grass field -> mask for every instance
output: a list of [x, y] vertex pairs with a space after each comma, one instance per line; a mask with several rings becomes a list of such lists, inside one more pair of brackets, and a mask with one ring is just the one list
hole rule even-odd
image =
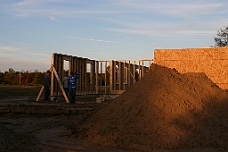
[[41, 88], [41, 86], [23, 86], [7, 85], [0, 85], [0, 99], [8, 98], [10, 97], [27, 96], [37, 96]]

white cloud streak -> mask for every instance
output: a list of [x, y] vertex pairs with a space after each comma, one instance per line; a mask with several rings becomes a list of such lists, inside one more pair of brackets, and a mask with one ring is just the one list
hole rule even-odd
[[[89, 4], [94, 2], [66, 0], [25, 0], [13, 4], [11, 8], [13, 13], [20, 17], [40, 16], [44, 16], [48, 18], [52, 21], [62, 21], [63, 18], [68, 17], [73, 18], [91, 16], [98, 19], [104, 18], [104, 21], [113, 23], [119, 26], [119, 28], [105, 28], [110, 31], [143, 35], [163, 35], [163, 36], [174, 33], [176, 34], [197, 35], [197, 34], [204, 35], [211, 35], [214, 30], [223, 25], [219, 22], [220, 25], [212, 28], [208, 27], [207, 22], [204, 21], [204, 18], [208, 18], [212, 15], [218, 15], [225, 12], [224, 11], [228, 4], [227, 2], [219, 1], [215, 1], [195, 0], [187, 2], [179, 1], [170, 1], [162, 0], [164, 1], [142, 0], [117, 0], [99, 1], [92, 8]], [[123, 43], [101, 40], [73, 37], [77, 39], [93, 41], [109, 43], [117, 43], [121, 44]], [[130, 16], [134, 16], [135, 13], [141, 14], [138, 23], [132, 18], [121, 17], [125, 15]], [[211, 19], [212, 26], [216, 24], [212, 23], [219, 21], [217, 16]], [[158, 20], [163, 22], [163, 24], [157, 22]], [[199, 21], [202, 27], [198, 26]], [[118, 18], [114, 16], [118, 14]], [[187, 20], [193, 20], [190, 22]], [[100, 15], [96, 16], [93, 15]]]
[[[19, 54], [15, 53], [5, 52], [4, 53], [0, 55], [0, 71], [6, 71], [10, 68], [12, 68], [17, 71], [26, 70], [32, 71], [35, 70], [43, 71], [43, 69], [47, 69], [50, 68], [50, 64], [49, 60], [46, 59], [47, 55], [43, 54], [34, 53], [26, 52], [20, 52]], [[33, 57], [38, 57], [36, 56], [41, 56], [42, 58], [35, 58]]]
[[91, 2], [91, 4], [95, 6], [91, 8], [90, 3], [84, 1], [66, 1], [58, 0], [60, 1], [48, 0], [25, 0], [20, 2], [12, 4], [10, 8], [15, 14], [19, 16], [24, 17], [35, 15], [47, 16], [66, 17], [77, 17], [83, 15], [106, 14], [124, 14], [135, 13], [135, 12], [139, 13], [139, 10], [141, 13], [150, 12], [148, 13], [163, 14], [175, 17], [190, 17], [198, 14], [204, 15], [211, 14], [214, 10], [218, 11], [224, 4], [216, 2], [211, 2], [203, 3], [200, 1], [191, 1], [187, 3], [185, 2], [171, 1], [165, 2], [167, 1], [153, 1], [149, 0], [143, 1], [139, 0], [129, 1], [116, 0], [116, 1], [102, 1], [97, 1], [98, 5]]
[[164, 24], [165, 23], [153, 22], [154, 21], [148, 22], [149, 21], [142, 23], [131, 22], [121, 23], [119, 24], [125, 25], [124, 27], [114, 28], [108, 28], [105, 30], [111, 31], [128, 34], [139, 35], [151, 36], [156, 37], [164, 37], [183, 36], [192, 36], [196, 35], [205, 36], [210, 36], [215, 35], [216, 31], [221, 25], [221, 23], [226, 23], [223, 21], [213, 22], [203, 21], [199, 23], [199, 22], [172, 22]]
[[21, 49], [10, 46], [2, 46], [1, 48], [0, 46], [0, 51], [1, 51], [4, 52], [2, 51], [6, 52], [10, 52], [19, 50]]
[[120, 6], [133, 10], [138, 10], [157, 13], [158, 14], [162, 13], [163, 14], [170, 15], [174, 15], [178, 16], [183, 15], [179, 12], [188, 12], [192, 14], [200, 13], [201, 14], [211, 14], [211, 11], [214, 10], [218, 9], [223, 6], [225, 6], [221, 3], [217, 2], [213, 2], [197, 1], [191, 1], [187, 2], [179, 1], [159, 1], [143, 0], [145, 1], [139, 0], [133, 1], [129, 1], [115, 0], [117, 1], [113, 1], [113, 5]]
[[92, 41], [104, 43], [108, 43], [119, 44], [125, 44], [125, 43], [113, 41], [103, 40], [95, 39], [87, 38], [73, 37], [68, 36], [68, 37], [65, 38], [70, 39], [75, 39], [88, 41]]

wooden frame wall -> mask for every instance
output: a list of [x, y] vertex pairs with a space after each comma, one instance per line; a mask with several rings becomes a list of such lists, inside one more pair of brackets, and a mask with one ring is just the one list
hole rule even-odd
[[[115, 60], [110, 61], [110, 94], [119, 94], [123, 93], [123, 92], [137, 81], [141, 79], [149, 69], [153, 61], [152, 59], [148, 59], [144, 60], [129, 60], [113, 61]], [[147, 65], [145, 64], [146, 62], [147, 64]]]
[[[52, 65], [56, 70], [61, 81], [64, 76], [64, 61], [69, 61], [69, 75], [71, 71], [76, 72], [80, 74], [80, 78], [78, 80], [77, 95], [96, 94], [120, 94], [132, 85], [138, 80], [142, 78], [148, 70], [153, 61], [152, 59], [140, 60], [129, 60], [113, 61], [115, 60], [107, 61], [97, 61], [86, 58], [79, 57], [62, 54], [52, 53]], [[57, 80], [52, 73], [51, 80], [51, 96], [59, 96], [59, 93], [61, 93]]]
[[[69, 56], [69, 55], [53, 53], [52, 56], [52, 66], [55, 68], [60, 79], [61, 80], [62, 80], [65, 74], [64, 71], [64, 60], [67, 61], [69, 61], [69, 74], [68, 72], [69, 75], [71, 70], [72, 71], [80, 74], [80, 78], [78, 79], [77, 94], [77, 95], [92, 94], [96, 94], [96, 90], [95, 86], [96, 84], [95, 71], [95, 67], [96, 61], [85, 58], [74, 56]], [[59, 96], [59, 93], [61, 93], [58, 83], [53, 74], [52, 73], [51, 80], [51, 96]], [[90, 69], [87, 69], [87, 64], [90, 64]]]

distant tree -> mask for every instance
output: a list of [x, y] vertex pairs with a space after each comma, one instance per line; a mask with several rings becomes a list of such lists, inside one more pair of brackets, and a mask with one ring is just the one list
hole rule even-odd
[[4, 84], [17, 85], [38, 85], [42, 84], [42, 82], [43, 78], [46, 73], [44, 72], [40, 72], [37, 70], [33, 71], [35, 72], [23, 71], [15, 71], [14, 69], [10, 68], [9, 69], [9, 70], [4, 72], [4, 73], [0, 71], [0, 84]]
[[15, 73], [14, 69], [13, 68], [9, 68], [9, 73], [12, 73], [10, 74]]
[[7, 71], [6, 71], [3, 76], [3, 82], [6, 84], [10, 84], [10, 80], [11, 74]]
[[33, 81], [32, 77], [34, 77], [31, 75], [33, 74], [28, 71], [27, 70], [24, 74], [24, 84], [28, 85], [28, 84], [32, 83], [32, 79]]
[[4, 83], [4, 72], [3, 74], [0, 70], [0, 84]]
[[45, 76], [45, 73], [40, 72], [36, 71], [32, 74], [34, 74], [33, 82], [31, 83], [36, 84], [42, 84], [43, 77]]
[[227, 27], [221, 28], [219, 29], [216, 37], [214, 38], [215, 42], [215, 46], [221, 47], [228, 46], [228, 25]]

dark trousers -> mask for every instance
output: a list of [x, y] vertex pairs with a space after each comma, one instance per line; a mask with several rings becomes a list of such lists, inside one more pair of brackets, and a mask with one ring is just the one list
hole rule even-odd
[[69, 90], [68, 88], [64, 88], [65, 93], [67, 96], [68, 98]]
[[69, 99], [70, 103], [75, 103], [76, 95], [76, 88], [69, 88]]
[[50, 92], [50, 88], [46, 86], [44, 88], [45, 93], [44, 96], [44, 100], [48, 101], [49, 100]]

